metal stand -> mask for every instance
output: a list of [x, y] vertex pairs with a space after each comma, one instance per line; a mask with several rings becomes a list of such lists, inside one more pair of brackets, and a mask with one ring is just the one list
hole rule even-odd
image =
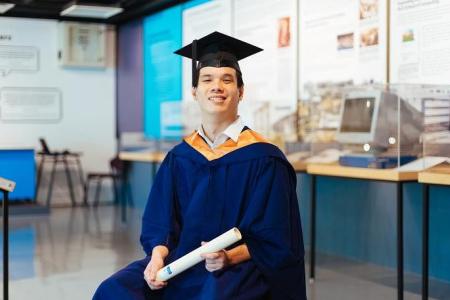
[[9, 252], [8, 254], [9, 246], [9, 235], [8, 237], [9, 230], [8, 226], [9, 222], [8, 217], [9, 212], [8, 211], [8, 191], [3, 191], [3, 220], [3, 300], [9, 300], [9, 294], [8, 290], [9, 284]]
[[7, 195], [14, 190], [15, 186], [15, 182], [10, 181], [0, 177], [0, 189], [3, 193], [4, 197], [3, 198], [3, 254], [3, 299], [8, 300], [9, 298], [9, 247], [9, 230], [8, 226], [9, 222], [8, 218], [9, 214], [8, 209], [8, 204], [9, 200]]

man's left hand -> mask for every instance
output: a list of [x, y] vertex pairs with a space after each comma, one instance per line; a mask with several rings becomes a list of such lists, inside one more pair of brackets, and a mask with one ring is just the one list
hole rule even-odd
[[[225, 250], [221, 250], [221, 251], [210, 253], [206, 253], [201, 255], [201, 257], [205, 259], [205, 268], [210, 272], [212, 272], [220, 270], [228, 266], [230, 263], [229, 259]], [[206, 244], [206, 242], [201, 242], [202, 245]]]

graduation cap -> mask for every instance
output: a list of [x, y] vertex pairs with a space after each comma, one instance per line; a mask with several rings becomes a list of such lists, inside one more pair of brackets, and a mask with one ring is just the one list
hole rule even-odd
[[229, 67], [234, 68], [237, 72], [241, 72], [238, 61], [259, 52], [264, 50], [260, 48], [240, 40], [216, 31], [212, 33], [192, 42], [192, 43], [174, 52], [176, 54], [192, 59], [192, 86], [197, 86], [197, 71], [204, 67], [210, 66], [215, 67]]

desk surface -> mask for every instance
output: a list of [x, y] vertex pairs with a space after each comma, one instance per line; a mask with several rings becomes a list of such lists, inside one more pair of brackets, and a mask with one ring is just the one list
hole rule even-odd
[[121, 160], [130, 161], [148, 162], [155, 163], [159, 163], [163, 161], [166, 154], [167, 153], [157, 152], [144, 152], [132, 151], [126, 152], [128, 151], [123, 151], [119, 153], [119, 157]]
[[450, 164], [446, 163], [444, 163], [437, 166], [431, 168], [427, 170], [420, 172], [418, 177], [418, 181], [422, 183], [434, 184], [445, 185], [450, 185]]
[[296, 172], [305, 172], [307, 170], [307, 166], [306, 162], [298, 160], [296, 161], [289, 161], [293, 167], [295, 171]]
[[384, 169], [362, 168], [350, 167], [342, 166], [335, 164], [319, 164], [316, 163], [312, 164], [307, 164], [307, 173], [317, 175], [344, 177], [360, 179], [380, 180], [397, 182], [402, 181], [413, 181], [417, 180], [418, 176], [418, 172], [400, 172], [394, 169]]
[[[123, 151], [119, 153], [119, 157], [121, 160], [130, 161], [150, 162], [154, 163], [154, 162], [158, 163], [162, 162], [166, 154], [167, 153], [157, 152], [148, 152], [128, 151]], [[294, 168], [295, 172], [302, 172], [306, 171], [307, 167], [306, 168], [306, 163], [303, 161], [297, 160], [299, 161], [292, 161], [291, 163]]]

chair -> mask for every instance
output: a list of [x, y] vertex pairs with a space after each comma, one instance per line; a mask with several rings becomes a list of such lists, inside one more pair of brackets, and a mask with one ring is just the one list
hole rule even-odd
[[48, 160], [53, 163], [52, 168], [48, 190], [47, 197], [47, 206], [50, 206], [51, 198], [52, 194], [56, 168], [57, 164], [62, 162], [64, 166], [66, 177], [70, 195], [72, 206], [76, 205], [75, 197], [71, 173], [69, 166], [69, 162], [73, 162], [74, 161], [77, 165], [80, 181], [84, 187], [84, 183], [83, 172], [80, 159], [81, 153], [77, 152], [72, 152], [68, 150], [65, 150], [61, 152], [55, 151], [51, 151], [45, 139], [40, 137], [39, 141], [41, 146], [41, 151], [36, 154], [41, 157], [38, 169], [37, 182], [36, 197], [39, 191], [43, 168], [44, 163]]
[[[90, 183], [95, 180], [96, 182], [95, 196], [93, 204], [95, 207], [99, 205], [100, 195], [103, 179], [111, 179], [113, 184], [114, 200], [115, 205], [120, 201], [118, 196], [119, 192], [118, 184], [121, 180], [121, 194], [125, 197], [123, 194], [126, 189], [127, 191], [127, 183], [125, 177], [125, 163], [117, 156], [110, 160], [110, 173], [98, 172], [88, 173], [86, 183], [84, 187], [84, 202], [86, 205], [88, 204], [89, 190]], [[131, 203], [131, 194], [129, 190], [130, 201]]]

